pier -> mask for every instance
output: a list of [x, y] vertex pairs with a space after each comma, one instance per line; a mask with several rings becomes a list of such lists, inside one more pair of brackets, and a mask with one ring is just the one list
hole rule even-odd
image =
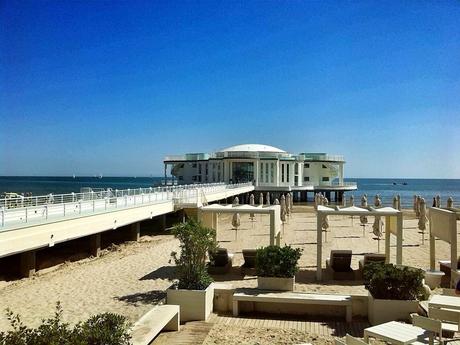
[[163, 230], [166, 226], [166, 215], [181, 212], [183, 216], [196, 214], [198, 208], [206, 204], [245, 194], [254, 190], [254, 186], [250, 183], [233, 184], [213, 183], [211, 184], [200, 184], [117, 190], [91, 191], [84, 193], [76, 193], [4, 199], [0, 199], [0, 259], [5, 260], [16, 255], [16, 260], [11, 259], [11, 264], [16, 267], [21, 276], [29, 276], [35, 273], [37, 251], [53, 247], [58, 244], [84, 238], [90, 255], [98, 256], [101, 248], [101, 234], [117, 232], [127, 240], [138, 241], [142, 222], [152, 220], [159, 221]]

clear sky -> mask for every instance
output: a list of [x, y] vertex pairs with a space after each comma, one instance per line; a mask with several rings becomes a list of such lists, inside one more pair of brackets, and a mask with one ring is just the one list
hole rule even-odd
[[337, 2], [285, 1], [178, 1], [18, 1], [0, 0], [0, 175], [46, 175], [97, 174], [125, 176], [161, 175], [163, 155], [190, 152], [208, 152], [239, 143], [263, 143], [279, 147], [291, 152], [326, 152], [346, 155], [346, 177], [425, 177], [460, 178], [460, 1], [343, 1]]

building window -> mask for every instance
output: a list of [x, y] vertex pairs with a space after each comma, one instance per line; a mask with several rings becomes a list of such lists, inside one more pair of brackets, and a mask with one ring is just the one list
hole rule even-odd
[[274, 183], [274, 163], [271, 163], [271, 167], [270, 171], [271, 175], [271, 183]]
[[192, 181], [196, 181], [197, 180], [197, 176], [193, 175], [195, 176], [192, 176]]
[[284, 182], [284, 164], [281, 164], [281, 182], [285, 183]]
[[207, 176], [208, 174], [208, 163], [206, 163], [205, 166], [205, 172]]
[[192, 168], [196, 168], [197, 167], [197, 163], [193, 163], [192, 166]]
[[180, 181], [183, 181], [183, 176], [178, 176], [178, 180]]
[[327, 169], [327, 166], [324, 164], [322, 164], [322, 168], [325, 169]]
[[289, 171], [290, 165], [288, 164], [286, 164], [287, 169], [286, 170], [286, 180], [289, 184], [290, 179], [290, 175]]
[[200, 164], [198, 164], [198, 174], [201, 174], [202, 172], [202, 165]]
[[322, 177], [322, 181], [325, 182], [329, 181], [329, 177]]
[[201, 182], [202, 182], [202, 177], [200, 174], [198, 177], [198, 181]]
[[263, 178], [264, 174], [263, 175], [264, 169], [264, 164], [262, 163], [260, 163], [260, 182], [263, 182]]
[[309, 163], [305, 163], [304, 165], [304, 169], [310, 168], [310, 164]]
[[298, 176], [296, 176], [298, 175], [294, 176], [294, 182], [297, 187], [298, 183]]
[[298, 175], [298, 164], [296, 163], [294, 163], [295, 171], [295, 175]]
[[269, 163], [266, 163], [265, 166], [265, 182], [268, 183], [269, 181]]
[[304, 176], [304, 182], [309, 182], [310, 180], [309, 176]]

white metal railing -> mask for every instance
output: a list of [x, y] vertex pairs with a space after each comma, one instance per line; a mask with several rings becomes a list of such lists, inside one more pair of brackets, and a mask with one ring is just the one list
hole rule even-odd
[[201, 198], [200, 193], [209, 194], [220, 192], [230, 189], [239, 188], [252, 185], [252, 183], [231, 184], [219, 183], [209, 183], [207, 184], [181, 185], [157, 187], [116, 190], [109, 189], [101, 191], [93, 191], [82, 193], [75, 193], [27, 197], [17, 197], [0, 199], [0, 229], [12, 226], [17, 226], [26, 223], [38, 223], [61, 218], [69, 218], [119, 209], [167, 201], [172, 201], [177, 204], [191, 202], [199, 202]]
[[357, 187], [357, 182], [347, 182], [333, 181], [331, 182], [321, 181], [319, 185], [319, 187], [323, 186], [338, 187]]

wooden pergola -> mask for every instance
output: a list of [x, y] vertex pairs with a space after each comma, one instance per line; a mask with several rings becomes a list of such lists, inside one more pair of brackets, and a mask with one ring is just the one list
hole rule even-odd
[[458, 260], [457, 247], [457, 220], [460, 220], [460, 209], [451, 209], [429, 208], [430, 245], [430, 270], [435, 270], [436, 250], [435, 242], [437, 238], [450, 244], [451, 279], [451, 286], [455, 285], [455, 280], [459, 275], [456, 264]]
[[353, 206], [347, 207], [332, 207], [319, 205], [316, 210], [317, 214], [317, 269], [316, 274], [317, 280], [321, 280], [322, 278], [322, 225], [323, 218], [327, 216], [372, 216], [385, 217], [385, 250], [386, 262], [389, 263], [390, 253], [390, 235], [392, 234], [396, 236], [396, 264], [402, 265], [403, 224], [403, 216], [402, 212], [391, 207], [385, 207], [379, 208], [369, 207], [365, 208]]
[[218, 231], [218, 214], [225, 213], [233, 214], [237, 213], [242, 214], [267, 214], [270, 218], [270, 245], [280, 245], [281, 224], [280, 211], [281, 210], [280, 205], [265, 206], [237, 205], [227, 205], [211, 204], [213, 205], [203, 206], [199, 209], [199, 215], [200, 219], [204, 225], [212, 228]]

